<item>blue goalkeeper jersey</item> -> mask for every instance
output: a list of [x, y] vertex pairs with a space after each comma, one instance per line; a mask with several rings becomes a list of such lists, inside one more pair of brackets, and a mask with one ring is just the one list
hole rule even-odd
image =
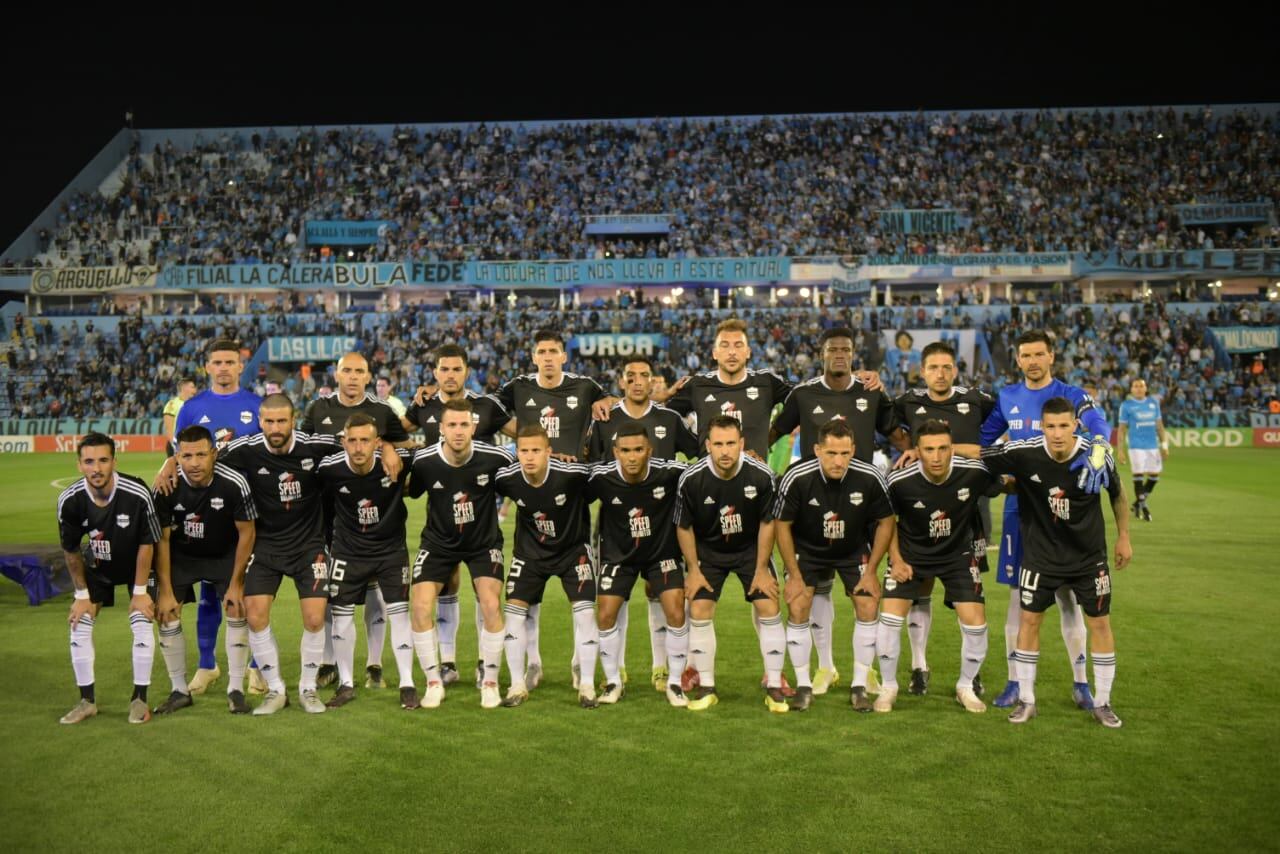
[[218, 394], [210, 390], [200, 392], [187, 401], [179, 412], [175, 426], [175, 435], [190, 426], [204, 426], [211, 432], [219, 449], [223, 448], [232, 440], [238, 437], [260, 433], [257, 413], [262, 400], [256, 394], [242, 389], [227, 395]]
[[1122, 403], [1118, 415], [1118, 421], [1128, 429], [1127, 441], [1130, 449], [1143, 450], [1155, 450], [1159, 447], [1157, 423], [1161, 418], [1160, 406], [1155, 398], [1149, 396], [1141, 400], [1129, 398]]

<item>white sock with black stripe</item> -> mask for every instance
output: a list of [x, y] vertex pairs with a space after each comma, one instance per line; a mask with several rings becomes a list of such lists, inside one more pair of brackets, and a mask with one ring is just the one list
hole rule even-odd
[[524, 634], [525, 640], [525, 648], [528, 664], [541, 667], [542, 661], [540, 650], [540, 629], [539, 622], [541, 603], [530, 605], [528, 609]]
[[1116, 653], [1100, 653], [1094, 652], [1092, 655], [1094, 670], [1095, 687], [1094, 696], [1095, 707], [1109, 705], [1116, 668]]
[[961, 623], [962, 637], [960, 675], [957, 684], [957, 690], [964, 689], [972, 690], [974, 679], [980, 670], [988, 651], [989, 636], [987, 623], [976, 626], [969, 626]]
[[1036, 704], [1035, 685], [1037, 674], [1039, 651], [1015, 650], [1014, 657], [1017, 668], [1017, 680], [1019, 684], [1019, 701], [1029, 704]]
[[151, 620], [143, 613], [135, 611], [130, 613], [130, 624], [133, 637], [132, 656], [133, 684], [137, 687], [149, 686], [153, 667], [155, 651], [155, 636]]
[[911, 651], [912, 669], [928, 670], [927, 657], [927, 645], [931, 628], [932, 616], [931, 599], [923, 599], [917, 602], [913, 603], [908, 613], [907, 630]]
[[689, 622], [682, 626], [678, 627], [667, 625], [664, 634], [666, 653], [666, 660], [668, 671], [668, 684], [679, 686], [681, 682], [681, 677], [688, 664], [689, 632]]
[[669, 654], [666, 633], [668, 629], [665, 614], [660, 600], [650, 599], [647, 604], [648, 621], [652, 660], [652, 670], [668, 665]]
[[[250, 633], [247, 620], [228, 617], [226, 621], [225, 646], [228, 659], [228, 692], [234, 690], [243, 691], [250, 654]], [[265, 662], [259, 657], [257, 660], [261, 674], [267, 681], [272, 690], [283, 689], [283, 683], [280, 678], [277, 653], [275, 661]]]
[[188, 682], [186, 673], [185, 642], [181, 622], [175, 621], [160, 625], [159, 642], [168, 673], [171, 680], [172, 690], [181, 693], [188, 693]]
[[858, 620], [855, 624], [852, 643], [854, 659], [852, 686], [865, 688], [867, 684], [869, 673], [874, 664], [877, 650], [878, 620], [872, 621], [864, 621]]
[[616, 623], [612, 628], [599, 630], [599, 657], [606, 684], [619, 684], [621, 679], [618, 653], [621, 645], [621, 633], [620, 628]]
[[901, 631], [905, 622], [905, 618], [882, 612], [879, 619], [876, 645], [880, 666], [880, 679], [882, 687], [887, 690], [898, 689], [897, 670], [901, 649]]
[[813, 645], [813, 639], [811, 633], [811, 626], [809, 622], [795, 623], [787, 621], [785, 631], [787, 650], [796, 678], [797, 687], [811, 687], [810, 662]]
[[590, 686], [594, 687], [594, 683], [597, 659], [599, 651], [599, 634], [594, 609], [594, 603], [590, 601], [581, 601], [573, 603], [574, 638], [580, 670], [580, 685]]
[[618, 630], [618, 647], [616, 660], [620, 671], [625, 669], [626, 644], [627, 634], [629, 623], [629, 599], [624, 599], [618, 614], [616, 626]]
[[387, 603], [386, 611], [394, 657], [398, 672], [400, 689], [414, 686], [413, 665], [415, 650], [413, 634], [411, 628], [410, 607], [408, 602]]
[[456, 642], [459, 629], [460, 612], [459, 601], [457, 594], [448, 594], [440, 596], [437, 600], [436, 617], [436, 626], [439, 640], [440, 658], [443, 663], [456, 663]]
[[1055, 596], [1059, 610], [1062, 636], [1071, 664], [1074, 682], [1084, 684], [1088, 682], [1086, 657], [1087, 633], [1084, 621], [1083, 609], [1079, 605], [1073, 592], [1065, 586], [1057, 590]]
[[385, 618], [385, 604], [380, 587], [371, 587], [367, 590], [365, 606], [364, 619], [366, 627], [367, 659], [367, 666], [376, 666], [381, 667], [383, 650], [385, 645], [387, 622]]
[[96, 656], [93, 635], [95, 619], [85, 614], [71, 629], [69, 639], [70, 655], [77, 686], [81, 688], [82, 696], [89, 694], [86, 698], [93, 702], [93, 690], [95, 679], [95, 662]]
[[318, 670], [322, 663], [325, 641], [323, 629], [312, 632], [304, 628], [300, 643], [300, 653], [301, 673], [298, 686], [300, 692], [313, 691], [317, 689]]
[[416, 653], [420, 666], [424, 672], [427, 686], [442, 681], [439, 666], [436, 627], [421, 632], [412, 631], [412, 646]]
[[816, 589], [811, 606], [809, 622], [812, 639], [812, 647], [817, 650], [818, 668], [828, 670], [835, 670], [833, 651], [833, 630], [835, 614], [831, 585], [827, 584]]
[[786, 657], [786, 631], [783, 624], [783, 619], [780, 614], [772, 617], [763, 617], [758, 619], [758, 638], [765, 669], [766, 686], [772, 688], [780, 688]]
[[715, 661], [717, 642], [713, 620], [702, 621], [691, 619], [689, 623], [690, 629], [689, 639], [690, 647], [690, 659], [699, 676], [699, 684], [705, 688], [715, 687]]
[[1021, 615], [1020, 594], [1019, 588], [1015, 586], [1011, 590], [1011, 594], [1004, 629], [1008, 675], [1007, 679], [1011, 682], [1019, 682], [1016, 654]]
[[332, 637], [339, 676], [339, 686], [354, 686], [354, 676], [353, 672], [356, 641], [356, 632], [354, 618], [354, 606], [335, 606], [330, 607], [333, 621]]
[[527, 690], [525, 679], [527, 645], [526, 632], [528, 624], [528, 608], [507, 603], [504, 607], [505, 623], [505, 633], [503, 641], [512, 690]]

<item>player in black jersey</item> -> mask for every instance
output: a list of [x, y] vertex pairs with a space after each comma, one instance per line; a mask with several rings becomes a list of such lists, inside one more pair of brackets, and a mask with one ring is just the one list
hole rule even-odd
[[[1101, 496], [1083, 489], [1077, 459], [1090, 453], [1090, 442], [1076, 433], [1079, 426], [1073, 402], [1058, 396], [1045, 402], [1041, 415], [1042, 436], [983, 449], [982, 458], [992, 472], [1016, 477], [1023, 555], [1019, 576], [1020, 623], [1015, 660], [1018, 673], [1019, 701], [1009, 718], [1012, 723], [1024, 723], [1036, 715], [1035, 681], [1039, 654], [1039, 633], [1045, 611], [1054, 604], [1059, 587], [1073, 590], [1088, 624], [1095, 679], [1093, 716], [1106, 727], [1122, 726], [1109, 701], [1115, 674], [1115, 643], [1110, 621], [1111, 585]], [[1110, 477], [1107, 489], [1117, 528], [1115, 568], [1121, 570], [1132, 560], [1127, 501], [1113, 460], [1108, 453], [1105, 463]]]
[[[60, 494], [57, 505], [60, 545], [75, 589], [69, 615], [71, 660], [81, 699], [60, 721], [64, 724], [74, 724], [96, 715], [94, 626], [101, 607], [113, 605], [116, 585], [132, 585], [129, 616], [131, 626], [134, 688], [129, 710], [130, 723], [143, 723], [150, 719], [146, 696], [154, 657], [154, 635], [151, 622], [155, 610], [149, 591], [154, 542], [161, 536], [150, 491], [141, 480], [117, 471], [114, 441], [102, 433], [89, 433], [77, 445], [78, 467], [83, 476]], [[87, 565], [80, 545], [88, 537]]]
[[[876, 467], [855, 459], [855, 441], [847, 421], [834, 419], [819, 427], [815, 459], [799, 461], [790, 467], [780, 481], [774, 512], [777, 541], [787, 576], [783, 594], [788, 606], [787, 645], [799, 686], [790, 707], [802, 711], [808, 708], [813, 694], [809, 672], [811, 648], [810, 609], [816, 589], [829, 589], [838, 573], [855, 609], [856, 625], [853, 635], [854, 661], [851, 702], [856, 711], [869, 712], [872, 707], [867, 695], [867, 677], [875, 658], [879, 588], [877, 569], [889, 546], [895, 523], [883, 476]], [[873, 542], [866, 542], [868, 530], [874, 531]]]
[[[995, 399], [985, 392], [956, 385], [957, 373], [955, 354], [950, 344], [940, 341], [928, 344], [922, 352], [922, 373], [926, 387], [905, 392], [893, 401], [897, 420], [913, 434], [927, 421], [933, 419], [947, 422], [952, 430], [953, 453], [963, 457], [978, 460], [980, 453], [980, 427], [995, 406]], [[927, 660], [927, 644], [932, 622], [931, 596], [934, 582], [930, 579], [920, 583], [921, 598], [913, 603], [908, 615], [907, 630], [912, 656], [912, 674], [908, 692], [919, 696], [927, 693], [930, 671]], [[975, 530], [975, 554], [980, 554], [979, 568], [982, 573], [989, 570], [985, 549], [991, 533], [990, 499], [999, 489], [998, 484], [979, 502], [979, 525]], [[910, 447], [895, 461], [895, 469], [904, 468], [919, 459], [915, 449]], [[981, 697], [982, 689], [980, 675], [975, 678], [974, 691]]]
[[169, 697], [154, 710], [158, 714], [171, 713], [193, 704], [186, 675], [186, 650], [181, 621], [181, 605], [193, 601], [196, 582], [212, 583], [227, 612], [226, 650], [228, 662], [228, 705], [233, 714], [249, 713], [243, 690], [249, 656], [248, 625], [244, 608], [243, 574], [254, 548], [256, 510], [248, 483], [238, 471], [216, 462], [217, 452], [211, 432], [199, 425], [185, 428], [175, 436], [178, 447], [175, 457], [179, 470], [178, 484], [168, 495], [157, 491], [153, 497], [162, 533], [155, 549], [157, 619], [160, 623], [160, 645], [173, 688]]
[[[910, 446], [910, 441], [893, 415], [892, 403], [885, 393], [878, 374], [870, 371], [853, 371], [854, 334], [849, 328], [835, 327], [824, 331], [818, 340], [823, 371], [821, 375], [795, 386], [782, 402], [782, 407], [770, 429], [770, 444], [800, 429], [800, 459], [805, 460], [813, 458], [819, 428], [832, 419], [844, 419], [852, 430], [856, 459], [866, 464], [873, 464], [877, 433], [887, 437], [899, 450]], [[838, 682], [839, 674], [835, 667], [832, 646], [832, 629], [835, 615], [831, 584], [825, 582], [816, 587], [810, 611], [811, 632], [818, 657], [818, 668], [813, 678], [813, 695], [821, 695]], [[869, 545], [875, 534], [869, 530], [862, 539]]]
[[766, 465], [744, 452], [742, 430], [737, 419], [726, 414], [713, 417], [707, 426], [707, 456], [687, 469], [678, 482], [675, 518], [678, 540], [686, 565], [685, 593], [691, 601], [690, 658], [698, 674], [699, 690], [689, 702], [690, 710], [701, 711], [718, 702], [715, 685], [716, 640], [713, 621], [718, 600], [728, 575], [735, 575], [741, 582], [746, 600], [752, 605], [766, 676], [766, 705], [773, 712], [786, 712], [789, 708], [781, 688], [786, 640], [778, 603], [777, 582], [770, 559], [773, 546], [773, 473]]
[[[425, 448], [440, 442], [440, 425], [447, 401], [464, 399], [470, 402], [475, 437], [487, 443], [498, 433], [515, 437], [516, 421], [492, 396], [476, 394], [465, 387], [468, 371], [466, 350], [455, 344], [445, 344], [434, 352], [433, 378], [438, 390], [429, 395], [420, 393], [401, 420], [409, 432], [422, 431]], [[455, 567], [454, 572], [436, 600], [435, 630], [438, 634], [441, 682], [445, 688], [458, 680], [456, 642], [460, 621], [458, 594], [460, 583], [460, 567]], [[483, 630], [484, 619], [477, 600], [475, 608], [475, 622], [478, 642]], [[477, 688], [483, 683], [483, 664], [478, 667]], [[483, 662], [483, 650], [478, 650], [477, 661]]]
[[[697, 438], [688, 428], [679, 414], [656, 403], [652, 399], [653, 377], [653, 362], [643, 355], [625, 359], [621, 382], [624, 397], [610, 408], [608, 421], [594, 421], [588, 436], [588, 457], [595, 462], [614, 461], [613, 442], [624, 426], [638, 424], [644, 428], [651, 444], [652, 457], [672, 462], [679, 453], [691, 458], [699, 455], [700, 447]], [[656, 690], [665, 691], [668, 683], [666, 637], [667, 618], [656, 592], [645, 582], [645, 591], [648, 603], [648, 619], [652, 659], [652, 681]], [[618, 633], [622, 640], [617, 660], [625, 682], [625, 658], [628, 623], [628, 602], [624, 600], [617, 622]]]
[[983, 713], [987, 707], [973, 690], [973, 680], [987, 654], [988, 639], [982, 583], [975, 551], [974, 529], [978, 503], [995, 480], [981, 462], [954, 455], [948, 423], [930, 419], [916, 431], [915, 440], [919, 461], [889, 476], [889, 498], [899, 519], [890, 548], [891, 563], [885, 576], [877, 649], [880, 658], [882, 689], [873, 706], [877, 712], [891, 712], [898, 693], [897, 667], [901, 643], [900, 632], [912, 602], [920, 597], [920, 582], [928, 577], [942, 580], [948, 601], [956, 611], [962, 632], [961, 664], [955, 698], [968, 712]]
[[[358, 412], [373, 418], [381, 440], [395, 448], [413, 448], [416, 444], [409, 437], [399, 417], [390, 406], [368, 391], [368, 385], [372, 377], [366, 357], [352, 351], [342, 356], [335, 369], [337, 394], [315, 399], [305, 410], [300, 428], [303, 433], [315, 435], [338, 435], [349, 416]], [[367, 642], [366, 687], [384, 688], [381, 663], [386, 631], [385, 609], [377, 584], [369, 585], [364, 614]], [[330, 624], [324, 661], [317, 681], [322, 688], [332, 683], [336, 673], [333, 667], [332, 628]], [[381, 457], [393, 470], [400, 458], [391, 449], [384, 448]]]
[[528, 698], [525, 670], [527, 609], [532, 602], [540, 601], [547, 582], [558, 577], [572, 606], [575, 645], [580, 669], [578, 689], [580, 706], [593, 709], [597, 704], [594, 677], [599, 641], [594, 606], [596, 587], [592, 557], [589, 546], [590, 526], [586, 489], [590, 471], [587, 466], [553, 459], [550, 442], [543, 427], [533, 424], [521, 427], [517, 437], [517, 463], [504, 468], [497, 476], [497, 491], [515, 503], [517, 509], [516, 536], [506, 588], [507, 597], [504, 645], [512, 683], [503, 705], [516, 706]]
[[427, 679], [422, 708], [436, 708], [445, 697], [445, 674], [437, 656], [438, 620], [435, 598], [456, 575], [459, 564], [467, 565], [481, 618], [479, 629], [481, 706], [495, 709], [501, 702], [498, 685], [503, 649], [501, 598], [503, 575], [503, 538], [496, 520], [496, 474], [512, 462], [512, 457], [501, 448], [473, 440], [475, 425], [471, 400], [456, 397], [445, 404], [440, 420], [441, 441], [414, 454], [409, 491], [410, 498], [429, 495], [426, 520], [412, 569], [412, 620], [413, 644]]
[[253, 557], [245, 571], [244, 586], [250, 648], [269, 685], [263, 702], [253, 711], [257, 715], [273, 714], [287, 705], [287, 694], [279, 664], [279, 651], [270, 623], [273, 602], [282, 581], [289, 578], [296, 588], [302, 619], [301, 674], [298, 686], [302, 708], [309, 713], [323, 713], [325, 706], [315, 693], [325, 645], [325, 617], [328, 589], [322, 492], [317, 472], [321, 460], [339, 448], [336, 437], [307, 435], [294, 429], [295, 409], [287, 395], [275, 393], [265, 397], [258, 414], [261, 433], [233, 441], [221, 455], [219, 461], [239, 471], [249, 483], [258, 513]]
[[661, 687], [672, 706], [688, 706], [679, 683], [687, 662], [688, 629], [685, 625], [684, 580], [673, 518], [679, 476], [686, 470], [683, 464], [655, 458], [648, 433], [641, 421], [618, 426], [612, 442], [615, 462], [595, 466], [588, 484], [589, 500], [599, 500], [600, 562], [598, 608], [601, 662], [606, 684], [599, 702], [615, 703], [624, 692], [621, 673], [623, 624], [618, 617], [636, 581], [642, 578], [663, 611], [664, 647]]
[[406, 508], [403, 497], [409, 451], [397, 448], [402, 464], [397, 477], [388, 476], [379, 465], [377, 424], [367, 413], [354, 413], [347, 418], [342, 429], [343, 452], [326, 457], [317, 469], [326, 499], [333, 507], [333, 532], [328, 576], [335, 652], [339, 675], [338, 688], [326, 707], [339, 708], [354, 699], [355, 604], [365, 601], [370, 583], [378, 582], [391, 626], [393, 650], [398, 670], [402, 707], [415, 709], [419, 702], [413, 685], [411, 640], [408, 611], [409, 564], [405, 541]]

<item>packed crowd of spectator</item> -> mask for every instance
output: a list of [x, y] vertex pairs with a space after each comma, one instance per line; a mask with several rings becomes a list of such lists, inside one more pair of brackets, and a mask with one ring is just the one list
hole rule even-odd
[[[251, 355], [268, 336], [350, 335], [369, 359], [374, 376], [385, 376], [402, 399], [428, 379], [432, 349], [452, 341], [468, 350], [471, 389], [491, 392], [512, 376], [531, 370], [532, 332], [543, 327], [559, 328], [567, 341], [578, 333], [648, 333], [665, 337], [655, 365], [672, 380], [687, 373], [715, 368], [710, 357], [714, 327], [729, 311], [675, 310], [655, 302], [623, 308], [613, 303], [570, 311], [537, 308], [503, 311], [445, 311], [412, 304], [388, 315], [304, 313], [280, 300], [259, 315], [124, 316], [114, 334], [103, 334], [89, 317], [54, 326], [47, 318], [16, 318], [4, 332], [7, 342], [0, 364], [4, 387], [0, 413], [15, 417], [158, 417], [178, 378], [191, 375], [203, 387], [204, 346], [215, 337], [236, 338]], [[1058, 340], [1057, 372], [1067, 381], [1092, 388], [1113, 417], [1134, 376], [1142, 376], [1167, 411], [1192, 413], [1263, 407], [1277, 398], [1280, 357], [1232, 356], [1229, 369], [1216, 355], [1206, 327], [1217, 325], [1280, 325], [1274, 303], [1227, 303], [1201, 315], [1156, 301], [1129, 306], [1044, 304], [987, 307], [975, 315], [951, 306], [935, 317], [931, 306], [744, 309], [735, 312], [746, 320], [753, 337], [753, 367], [773, 369], [794, 383], [822, 370], [816, 342], [823, 329], [842, 325], [854, 329], [858, 363], [879, 369], [891, 393], [919, 383], [918, 370], [898, 371], [887, 357], [884, 330], [974, 328], [981, 341], [971, 364], [961, 356], [961, 382], [993, 389], [1018, 379], [1011, 343], [1021, 331], [1032, 328], [1050, 329]], [[331, 365], [261, 365], [245, 382], [260, 394], [273, 381], [300, 403], [332, 390]], [[591, 376], [613, 390], [621, 359], [586, 357], [571, 350], [566, 370]]]
[[[365, 128], [245, 136], [228, 132], [183, 150], [170, 143], [130, 152], [118, 194], [81, 193], [63, 205], [54, 229], [41, 231], [39, 256], [5, 265], [289, 263], [315, 259], [322, 247], [304, 245], [307, 220], [385, 220], [390, 223], [376, 245], [354, 249], [357, 260], [427, 260], [790, 255], [897, 255], [987, 251], [1009, 252], [1274, 247], [1280, 244], [1276, 225], [1182, 226], [1173, 208], [1181, 203], [1280, 201], [1280, 122], [1275, 113], [1205, 108], [1112, 112], [1055, 110], [1021, 114], [807, 116], [712, 120], [658, 119], [631, 125], [605, 121], [532, 127], [483, 125], [425, 130], [401, 127], [384, 136]], [[958, 210], [962, 228], [953, 234], [905, 236], [881, 231], [880, 210], [942, 208]], [[592, 238], [585, 234], [587, 216], [660, 213], [671, 217], [669, 234], [647, 238]]]

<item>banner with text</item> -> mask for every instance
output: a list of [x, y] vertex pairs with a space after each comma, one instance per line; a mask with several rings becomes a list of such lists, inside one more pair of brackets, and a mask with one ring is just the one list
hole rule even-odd
[[880, 230], [887, 234], [940, 234], [953, 233], [968, 225], [968, 218], [962, 216], [959, 211], [951, 209], [886, 209], [879, 212]]
[[78, 268], [72, 267], [35, 270], [31, 277], [30, 292], [39, 295], [69, 295], [96, 294], [133, 288], [150, 287], [156, 283], [157, 267], [145, 265], [131, 266]]
[[667, 342], [666, 336], [653, 334], [583, 334], [574, 336], [569, 343], [570, 349], [577, 349], [580, 356], [627, 356], [634, 355], [653, 356], [658, 350], [665, 349]]
[[1256, 202], [1251, 203], [1199, 204], [1174, 205], [1180, 223], [1184, 226], [1236, 222], [1273, 222], [1275, 214], [1274, 205], [1270, 202]]
[[315, 290], [333, 288], [369, 289], [396, 286], [430, 286], [459, 285], [466, 282], [468, 264], [464, 262], [426, 262], [428, 263], [330, 264], [182, 266], [165, 267], [160, 279], [165, 288], [233, 290], [243, 288], [303, 289]]
[[671, 218], [668, 214], [641, 214], [637, 215], [601, 215], [588, 217], [584, 233], [590, 235], [647, 234], [668, 234], [670, 230]]
[[585, 261], [550, 261], [472, 262], [468, 283], [485, 287], [571, 287], [583, 285], [642, 284], [671, 284], [685, 282], [752, 282], [785, 281], [789, 280], [791, 258], [784, 256], [767, 256], [754, 258], [612, 259]]
[[1216, 278], [1272, 277], [1280, 274], [1280, 250], [1259, 250], [1199, 250], [1139, 252], [1113, 250], [1109, 252], [1080, 253], [1074, 265], [1076, 275], [1089, 276], [1110, 273], [1129, 275], [1174, 276], [1185, 274], [1203, 274]]
[[1280, 327], [1210, 327], [1209, 331], [1228, 353], [1248, 353], [1280, 348]]
[[356, 349], [356, 338], [349, 336], [297, 336], [293, 337], [272, 337], [268, 339], [268, 361], [272, 363], [283, 362], [304, 362], [337, 360], [345, 354]]
[[0, 418], [0, 435], [14, 436], [28, 436], [70, 434], [81, 435], [93, 432], [128, 435], [163, 435], [163, 419], [93, 418], [78, 419], [74, 418]]
[[332, 220], [307, 221], [305, 225], [305, 237], [307, 245], [326, 245], [365, 246], [377, 243], [385, 227], [394, 227], [394, 222], [383, 220], [360, 221]]

